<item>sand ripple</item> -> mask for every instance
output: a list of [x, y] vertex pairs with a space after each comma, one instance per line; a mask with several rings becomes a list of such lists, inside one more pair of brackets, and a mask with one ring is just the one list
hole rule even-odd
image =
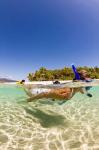
[[41, 100], [34, 103], [26, 103], [26, 97], [12, 97], [8, 95], [8, 98], [6, 95], [5, 97], [1, 96], [0, 109], [0, 150], [88, 150], [98, 150], [99, 148], [99, 107], [98, 92], [95, 91], [97, 90], [91, 90], [94, 95], [91, 99], [86, 96], [82, 96], [79, 94], [73, 97], [71, 101], [69, 101], [62, 105], [60, 105], [56, 102], [55, 102], [48, 100]]

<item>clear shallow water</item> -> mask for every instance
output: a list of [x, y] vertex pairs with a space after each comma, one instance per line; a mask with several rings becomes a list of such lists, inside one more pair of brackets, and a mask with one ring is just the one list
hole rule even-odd
[[92, 99], [86, 96], [87, 95], [76, 94], [73, 98], [62, 105], [60, 105], [56, 102], [44, 99], [36, 102], [28, 103], [26, 101], [27, 97], [22, 88], [19, 88], [15, 86], [7, 86], [2, 85], [0, 88], [0, 150], [99, 150], [99, 93], [99, 87], [93, 87], [90, 91], [93, 95]]

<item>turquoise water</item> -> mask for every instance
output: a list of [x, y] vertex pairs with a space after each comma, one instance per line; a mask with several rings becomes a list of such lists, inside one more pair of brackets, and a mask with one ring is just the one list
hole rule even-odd
[[81, 95], [80, 93], [76, 94], [73, 98], [62, 105], [59, 104], [59, 102], [44, 99], [36, 102], [28, 103], [26, 101], [28, 97], [27, 96], [24, 91], [21, 87], [14, 86], [0, 85], [0, 150], [99, 150], [99, 93], [99, 87], [93, 87], [90, 91], [93, 95], [92, 99], [85, 95]]

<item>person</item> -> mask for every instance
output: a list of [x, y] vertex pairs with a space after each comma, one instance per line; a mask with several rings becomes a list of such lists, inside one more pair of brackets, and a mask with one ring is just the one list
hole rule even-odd
[[20, 83], [20, 84], [24, 84], [25, 82], [25, 80], [21, 80]]
[[22, 85], [24, 85], [25, 81], [26, 80], [20, 80], [22, 81], [18, 81], [17, 84]]
[[88, 72], [86, 70], [82, 70], [78, 72], [80, 76], [80, 79], [83, 81], [87, 82], [91, 82], [92, 80], [89, 76]]
[[52, 83], [54, 84], [59, 84], [61, 83], [57, 80]]
[[42, 89], [40, 92], [40, 88], [36, 89], [33, 89], [32, 92], [32, 96], [27, 90], [26, 92], [29, 97], [30, 95], [30, 98], [26, 101], [31, 102], [34, 100], [37, 100], [43, 98], [50, 98], [58, 100], [69, 100], [78, 92], [82, 93], [83, 95], [84, 93], [84, 92], [82, 88], [73, 88], [65, 87], [63, 88], [59, 88], [53, 89], [55, 88], [51, 89]]
[[[87, 82], [92, 82], [92, 80], [89, 76], [87, 71], [85, 70], [80, 70], [82, 71], [78, 71], [80, 78], [79, 82], [80, 81]], [[88, 93], [88, 91], [93, 87], [89, 86], [84, 88], [83, 87], [84, 92], [88, 95], [86, 96], [92, 97], [92, 94]], [[74, 78], [73, 81], [74, 83], [76, 81], [77, 82], [79, 81], [75, 79], [77, 78]]]
[[[25, 89], [25, 91], [30, 98], [26, 101], [30, 102], [34, 100], [37, 100], [43, 98], [50, 98], [58, 100], [70, 100], [75, 94], [79, 92], [83, 94], [85, 94], [89, 97], [93, 97], [91, 96], [93, 95], [88, 92], [89, 91], [91, 87], [83, 87], [85, 88], [79, 87], [74, 88], [64, 87], [65, 88], [59, 87], [61, 88], [53, 88], [49, 89], [45, 88], [40, 89], [42, 88], [36, 88], [32, 89], [32, 92], [30, 92]], [[80, 79], [81, 81], [90, 82], [92, 81], [91, 77], [90, 79], [87, 72], [88, 71], [82, 70], [80, 72], [79, 70]]]

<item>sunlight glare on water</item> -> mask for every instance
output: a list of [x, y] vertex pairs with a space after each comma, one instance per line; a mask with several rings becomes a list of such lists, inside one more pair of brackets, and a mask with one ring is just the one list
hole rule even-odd
[[9, 85], [11, 86], [0, 85], [0, 150], [56, 150], [88, 150], [99, 150], [99, 94], [98, 96], [99, 91], [99, 87], [95, 87], [91, 88], [90, 93], [94, 94], [92, 98], [90, 98], [85, 95], [82, 95], [79, 93], [74, 96], [71, 100], [61, 105], [60, 102], [52, 101], [49, 99], [43, 99], [35, 102], [27, 103], [26, 100], [28, 98], [23, 89], [20, 87]]

